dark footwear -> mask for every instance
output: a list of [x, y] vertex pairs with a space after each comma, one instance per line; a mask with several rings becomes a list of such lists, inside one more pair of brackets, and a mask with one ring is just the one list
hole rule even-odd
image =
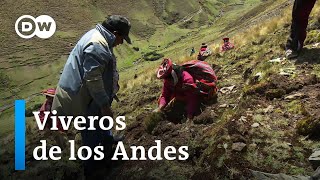
[[122, 141], [126, 138], [122, 135], [117, 135], [119, 136], [113, 136], [113, 144], [116, 144], [120, 141]]
[[293, 59], [298, 57], [298, 52], [296, 51], [294, 51], [290, 49], [288, 49], [287, 51], [286, 49], [285, 55], [287, 59]]

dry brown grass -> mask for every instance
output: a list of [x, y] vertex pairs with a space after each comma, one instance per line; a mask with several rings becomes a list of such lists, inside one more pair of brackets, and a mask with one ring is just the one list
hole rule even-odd
[[[290, 6], [283, 10], [283, 13], [279, 16], [277, 16], [270, 19], [254, 26], [230, 38], [232, 42], [237, 46], [235, 47], [240, 47], [250, 42], [258, 40], [264, 36], [269, 34], [273, 32], [277, 29], [282, 27], [286, 25], [291, 25], [291, 13], [292, 7]], [[132, 77], [126, 77], [120, 81], [120, 85], [122, 85], [123, 91], [129, 91], [134, 87], [143, 85], [151, 83], [157, 80], [156, 76], [156, 72], [159, 65], [160, 65], [161, 61], [160, 60], [143, 66], [139, 72], [133, 73], [129, 70], [131, 72], [127, 72], [124, 74], [131, 74]], [[186, 56], [174, 57], [170, 57], [175, 63], [180, 64], [196, 57], [196, 53], [192, 57]], [[209, 45], [209, 46], [213, 53], [214, 54], [219, 53], [220, 47], [222, 43], [221, 41], [217, 41], [220, 43], [216, 43]], [[318, 16], [320, 13], [320, 2], [317, 2], [312, 12], [311, 16]], [[133, 78], [136, 74], [137, 78]]]
[[[157, 69], [162, 61], [163, 60], [158, 60], [160, 61], [153, 62], [147, 65], [136, 67], [138, 68], [132, 68], [129, 70], [120, 74], [125, 76], [120, 81], [121, 90], [124, 92], [130, 91], [131, 90], [135, 87], [149, 84], [154, 82], [155, 81], [159, 81], [156, 77], [156, 75]], [[189, 56], [183, 56], [178, 58], [172, 57], [170, 57], [174, 63], [179, 64], [181, 64], [191, 59]]]
[[[288, 25], [292, 24], [291, 23], [291, 14], [292, 8], [290, 5], [289, 7], [285, 9], [281, 15], [282, 16], [277, 16], [270, 19], [266, 21], [251, 28], [247, 30], [242, 33], [238, 34], [234, 37], [235, 44], [237, 44], [237, 46], [241, 46], [247, 44], [247, 43], [258, 39], [265, 35], [269, 34], [275, 31], [277, 28], [282, 27], [287, 24]], [[310, 16], [310, 17], [315, 16], [315, 17], [319, 17], [320, 13], [320, 3], [318, 0], [317, 2]]]

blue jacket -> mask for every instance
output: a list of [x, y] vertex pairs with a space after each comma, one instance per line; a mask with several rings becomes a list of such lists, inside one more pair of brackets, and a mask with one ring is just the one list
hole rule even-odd
[[[79, 106], [79, 111], [87, 111], [89, 104], [93, 102], [95, 104], [99, 107], [107, 105], [111, 105], [112, 100], [113, 88], [113, 66], [115, 59], [112, 48], [115, 41], [115, 36], [101, 25], [99, 23], [95, 28], [91, 30], [84, 35], [82, 37], [75, 46], [69, 56], [59, 81], [58, 88], [60, 88], [55, 97], [55, 100], [61, 102], [57, 103], [63, 109], [69, 108], [65, 106], [73, 106], [72, 109], [77, 108], [74, 106]], [[78, 111], [72, 110], [72, 112], [65, 112], [62, 114], [71, 115], [79, 115]]]

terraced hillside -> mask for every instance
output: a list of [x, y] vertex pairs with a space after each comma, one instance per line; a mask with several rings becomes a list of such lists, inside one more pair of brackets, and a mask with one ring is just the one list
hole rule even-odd
[[[0, 37], [1, 46], [0, 55], [0, 82], [1, 86], [0, 97], [0, 119], [4, 119], [1, 123], [1, 134], [11, 131], [13, 127], [12, 123], [13, 113], [12, 109], [2, 112], [5, 109], [12, 106], [14, 99], [26, 99], [32, 97], [27, 105], [31, 108], [39, 106], [36, 104], [42, 101], [41, 97], [33, 95], [47, 88], [56, 86], [60, 72], [73, 46], [82, 35], [97, 23], [102, 21], [107, 15], [114, 14], [121, 14], [129, 17], [132, 23], [132, 33], [134, 44], [133, 46], [124, 45], [116, 50], [117, 55], [119, 60], [118, 65], [121, 71], [139, 62], [143, 61], [145, 53], [157, 51], [163, 54], [168, 54], [167, 51], [185, 53], [185, 48], [180, 48], [189, 41], [194, 43], [194, 46], [200, 44], [201, 39], [198, 33], [201, 28], [210, 29], [209, 25], [220, 18], [219, 15], [220, 11], [235, 13], [233, 10], [238, 11], [245, 11], [250, 10], [256, 2], [261, 2], [258, 0], [251, 0], [241, 5], [235, 5], [241, 2], [236, 0], [230, 1], [218, 1], [214, 0], [206, 1], [171, 0], [161, 1], [144, 0], [132, 1], [119, 0], [121, 1], [74, 0], [60, 1], [23, 0], [18, 2], [8, 0], [0, 1], [1, 18]], [[37, 16], [43, 14], [47, 14], [53, 17], [57, 24], [57, 30], [53, 37], [45, 40], [34, 38], [27, 40], [23, 39], [16, 35], [14, 25], [17, 18], [26, 14]], [[179, 43], [177, 43], [187, 38], [190, 40]], [[188, 36], [199, 39], [195, 41]], [[139, 51], [133, 50], [135, 46]], [[188, 26], [184, 26], [187, 22]], [[214, 39], [213, 35], [210, 39]], [[180, 47], [176, 46], [180, 43]]]
[[[215, 54], [206, 60], [214, 67], [219, 79], [219, 91], [218, 103], [206, 104], [202, 114], [195, 118], [193, 125], [188, 126], [184, 123], [173, 123], [151, 111], [156, 107], [162, 84], [153, 74], [161, 61], [149, 62], [138, 61], [133, 67], [121, 69], [121, 91], [119, 95], [121, 102], [114, 104], [114, 109], [117, 114], [126, 116], [128, 126], [124, 132], [116, 132], [126, 134], [125, 146], [141, 145], [147, 148], [155, 145], [154, 140], [162, 140], [162, 148], [171, 145], [177, 147], [188, 144], [190, 157], [187, 161], [133, 161], [113, 162], [112, 168], [101, 166], [100, 172], [111, 179], [145, 178], [150, 179], [254, 179], [253, 172], [257, 171], [309, 176], [314, 172], [307, 159], [314, 149], [320, 146], [319, 141], [310, 135], [318, 135], [310, 124], [315, 124], [319, 121], [320, 55], [319, 47], [320, 27], [320, 2], [318, 2], [310, 18], [306, 47], [301, 56], [295, 60], [286, 60], [283, 56], [283, 49], [289, 30], [292, 1], [279, 0], [277, 1], [248, 1], [240, 2], [232, 1], [225, 3], [214, 1], [202, 1], [193, 5], [192, 14], [183, 14], [178, 21], [172, 21], [166, 17], [172, 9], [178, 9], [167, 1], [155, 1], [151, 3], [153, 7], [159, 7], [166, 10], [154, 10], [157, 19], [167, 27], [162, 29], [156, 25], [154, 34], [148, 36], [147, 41], [138, 39], [142, 36], [134, 32], [135, 39], [142, 51], [136, 52], [127, 57], [135, 59], [141, 58], [142, 52], [150, 52], [150, 44], [156, 44], [156, 50], [180, 64], [196, 57], [189, 57], [189, 48], [199, 46], [202, 41], [209, 42]], [[32, 150], [45, 135], [38, 132], [32, 118], [28, 118], [27, 166], [31, 169], [26, 175], [41, 178], [52, 177], [58, 179], [82, 178], [82, 174], [77, 171], [81, 166], [81, 162], [59, 161], [36, 162], [32, 158]], [[1, 167], [2, 176], [17, 178], [25, 176], [26, 174], [14, 171], [11, 166], [13, 157], [12, 134], [5, 136], [5, 141], [1, 141], [0, 147], [7, 146], [6, 150], [0, 149], [0, 156], [5, 158], [0, 163], [8, 165]], [[193, 14], [196, 19], [204, 12], [212, 12], [213, 24], [199, 25], [191, 24], [186, 26], [193, 18], [186, 22]], [[225, 36], [231, 36], [236, 45], [236, 49], [223, 54], [219, 53], [220, 39]], [[79, 141], [79, 134], [69, 131], [65, 137]], [[49, 174], [45, 171], [49, 167], [57, 167], [57, 173]], [[129, 46], [118, 51], [120, 58], [125, 50]], [[212, 10], [217, 5], [222, 5], [220, 9]], [[102, 6], [102, 2], [97, 2], [96, 7]], [[150, 7], [149, 1], [142, 4]], [[49, 143], [54, 143], [53, 139], [49, 137]], [[9, 111], [2, 114], [8, 117]], [[166, 2], [164, 6], [161, 2]]]

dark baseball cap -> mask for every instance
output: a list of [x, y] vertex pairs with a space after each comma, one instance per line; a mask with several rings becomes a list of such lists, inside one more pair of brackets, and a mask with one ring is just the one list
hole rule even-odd
[[102, 24], [116, 31], [122, 36], [123, 36], [127, 43], [131, 44], [131, 40], [129, 36], [129, 32], [131, 27], [131, 25], [129, 21], [126, 17], [119, 15], [112, 15], [107, 18], [107, 20]]

